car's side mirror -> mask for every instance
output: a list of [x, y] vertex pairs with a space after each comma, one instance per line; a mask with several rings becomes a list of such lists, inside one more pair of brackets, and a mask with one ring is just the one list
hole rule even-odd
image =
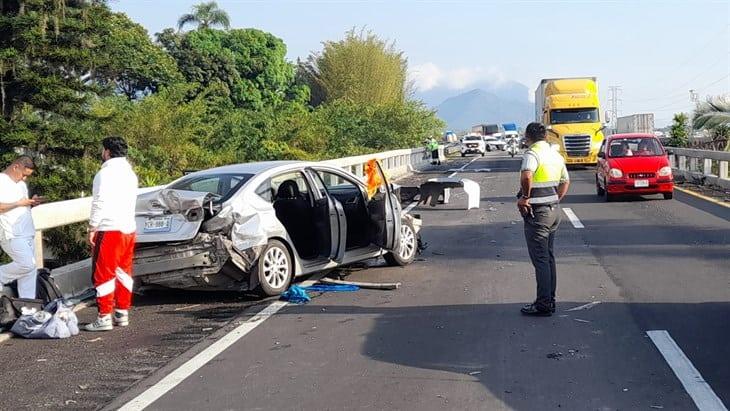
[[605, 158], [605, 153], [601, 151], [602, 152], [598, 152], [597, 156], [600, 158]]

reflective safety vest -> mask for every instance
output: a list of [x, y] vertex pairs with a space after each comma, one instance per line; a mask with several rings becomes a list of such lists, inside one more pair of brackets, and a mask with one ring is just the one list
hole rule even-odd
[[545, 141], [539, 141], [530, 146], [528, 151], [535, 155], [538, 162], [538, 166], [533, 175], [530, 197], [530, 204], [553, 204], [558, 203], [559, 199], [557, 193], [557, 188], [560, 182], [564, 165], [564, 161], [561, 155], [555, 150], [551, 148], [550, 144]]
[[438, 142], [432, 140], [428, 142], [427, 147], [428, 150], [431, 151], [437, 150], [439, 147]]

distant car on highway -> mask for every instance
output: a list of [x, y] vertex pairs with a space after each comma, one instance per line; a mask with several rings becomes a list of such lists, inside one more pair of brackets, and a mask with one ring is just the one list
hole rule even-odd
[[486, 147], [486, 151], [492, 151], [492, 149], [499, 149], [503, 151], [505, 150], [506, 143], [503, 139], [493, 136], [484, 136], [483, 139]]
[[662, 194], [665, 199], [671, 199], [673, 195], [674, 182], [671, 168], [667, 157], [667, 153], [658, 139], [652, 134], [633, 133], [612, 135], [604, 140], [599, 151], [595, 175], [596, 179], [596, 191], [599, 196], [603, 196], [608, 201], [613, 200], [616, 195], [624, 194], [637, 195]]
[[396, 186], [389, 184], [378, 164], [373, 187], [369, 187], [354, 175], [335, 166], [303, 162], [261, 162], [226, 166], [191, 173], [171, 183], [163, 189], [139, 196], [137, 202], [137, 243], [134, 260], [136, 281], [141, 285], [200, 290], [256, 291], [263, 295], [276, 295], [286, 290], [294, 277], [380, 256], [393, 265], [406, 265], [412, 262], [418, 248], [418, 219], [402, 214]]
[[480, 154], [484, 156], [487, 149], [484, 141], [481, 136], [477, 135], [468, 135], [462, 138], [460, 149], [462, 158], [467, 154]]

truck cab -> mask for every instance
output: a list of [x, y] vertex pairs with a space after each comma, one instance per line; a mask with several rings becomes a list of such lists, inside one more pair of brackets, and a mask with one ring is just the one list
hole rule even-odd
[[601, 112], [598, 93], [597, 82], [595, 78], [565, 78], [563, 79], [543, 79], [536, 91], [536, 120], [545, 124], [548, 132], [547, 138], [549, 143], [556, 145], [568, 165], [589, 165], [597, 163], [597, 155], [604, 138], [603, 131], [605, 127], [601, 119]]

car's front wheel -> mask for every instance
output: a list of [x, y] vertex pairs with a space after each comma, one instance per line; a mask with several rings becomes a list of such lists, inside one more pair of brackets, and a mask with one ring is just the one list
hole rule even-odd
[[285, 245], [277, 240], [270, 240], [262, 252], [252, 272], [252, 276], [256, 276], [259, 284], [257, 288], [258, 293], [267, 296], [273, 296], [278, 295], [285, 291], [291, 281], [293, 272], [291, 257]]
[[602, 187], [601, 186], [599, 182], [598, 176], [596, 176], [596, 191], [598, 196], [601, 197], [605, 195], [605, 189]]
[[403, 220], [401, 224], [400, 235], [400, 244], [398, 250], [392, 251], [384, 255], [384, 258], [389, 265], [394, 266], [404, 266], [412, 263], [415, 258], [417, 252], [418, 242], [417, 234], [412, 222], [408, 220]]

